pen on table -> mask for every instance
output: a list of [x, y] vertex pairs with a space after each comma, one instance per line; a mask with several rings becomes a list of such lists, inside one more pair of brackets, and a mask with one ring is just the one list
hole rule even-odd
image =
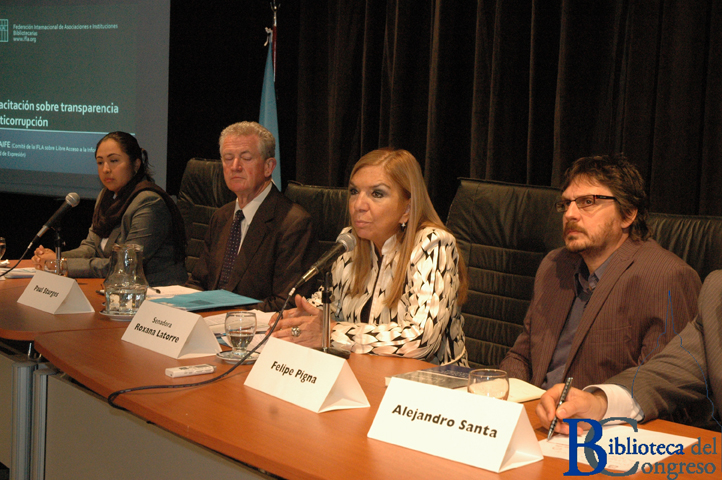
[[[557, 408], [563, 404], [566, 400], [573, 378], [569, 376], [566, 381], [558, 403]], [[547, 440], [549, 440], [553, 437], [554, 430], [558, 420], [558, 417], [555, 416], [551, 423], [548, 434]]]

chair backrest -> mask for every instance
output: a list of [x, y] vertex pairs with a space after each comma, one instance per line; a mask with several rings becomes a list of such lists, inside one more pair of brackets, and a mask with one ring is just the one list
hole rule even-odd
[[187, 245], [186, 252], [186, 270], [191, 273], [203, 249], [203, 243], [210, 219], [217, 209], [235, 199], [235, 194], [227, 188], [223, 175], [222, 165], [219, 159], [214, 160], [198, 158], [192, 158], [187, 164], [182, 179], [177, 203], [185, 224]]
[[461, 178], [459, 187], [451, 205], [446, 225], [455, 235], [469, 274], [469, 292], [467, 301], [461, 308], [466, 321], [464, 328], [470, 364], [474, 366], [498, 366], [522, 330], [523, 321], [533, 292], [533, 283], [537, 268], [546, 254], [563, 243], [561, 237], [561, 214], [555, 211], [553, 206], [559, 195], [559, 189]]
[[343, 228], [350, 225], [350, 221], [348, 213], [348, 196], [347, 189], [343, 187], [333, 187], [306, 185], [290, 180], [284, 193], [287, 198], [300, 205], [311, 215], [321, 247], [321, 252], [324, 252], [335, 243], [336, 239]]
[[663, 247], [674, 253], [696, 270], [703, 281], [711, 271], [722, 269], [722, 217], [706, 216], [693, 216], [669, 214], [650, 213], [648, 223], [652, 232], [652, 237]]

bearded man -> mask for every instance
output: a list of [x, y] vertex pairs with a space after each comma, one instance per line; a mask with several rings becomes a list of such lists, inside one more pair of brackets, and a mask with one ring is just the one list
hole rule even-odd
[[500, 365], [511, 377], [522, 379], [546, 390], [572, 376], [574, 387], [600, 383], [630, 367], [638, 365], [657, 353], [696, 316], [701, 281], [695, 270], [649, 237], [647, 201], [643, 180], [637, 168], [621, 155], [579, 158], [566, 172], [560, 201], [556, 203], [557, 210], [563, 213], [563, 236], [565, 247], [549, 252], [536, 273], [533, 296], [524, 321], [524, 329]]

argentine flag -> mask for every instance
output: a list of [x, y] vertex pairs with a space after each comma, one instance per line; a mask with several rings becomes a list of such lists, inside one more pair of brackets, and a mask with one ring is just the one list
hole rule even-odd
[[273, 172], [273, 181], [279, 190], [282, 190], [281, 177], [281, 162], [277, 107], [275, 89], [273, 58], [272, 54], [273, 50], [273, 36], [271, 35], [268, 47], [268, 51], [263, 83], [259, 119], [259, 123], [272, 133], [276, 142], [275, 156], [277, 164]]

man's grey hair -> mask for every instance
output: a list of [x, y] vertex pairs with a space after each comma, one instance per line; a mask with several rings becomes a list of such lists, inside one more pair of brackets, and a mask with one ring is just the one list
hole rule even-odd
[[243, 136], [256, 135], [259, 140], [259, 151], [264, 160], [271, 157], [275, 157], [275, 138], [271, 132], [257, 122], [242, 121], [231, 125], [225, 128], [221, 133], [219, 139], [219, 151], [222, 146], [225, 138], [228, 136]]

